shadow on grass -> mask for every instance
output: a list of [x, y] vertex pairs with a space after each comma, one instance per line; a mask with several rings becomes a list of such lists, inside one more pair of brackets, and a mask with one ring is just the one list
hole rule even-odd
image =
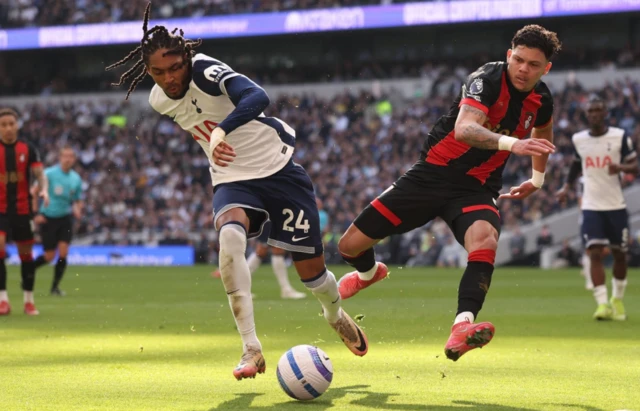
[[554, 403], [547, 403], [542, 405], [548, 405], [558, 407], [566, 407], [568, 411], [572, 410], [589, 411], [605, 411], [603, 409], [591, 406], [579, 404]]
[[[518, 408], [496, 404], [467, 401], [453, 401], [452, 405], [439, 405], [394, 403], [400, 395], [396, 393], [374, 392], [367, 390], [369, 385], [355, 385], [353, 386], [331, 388], [323, 396], [311, 401], [301, 401], [289, 400], [269, 406], [251, 406], [254, 399], [265, 394], [259, 393], [236, 394], [236, 397], [208, 410], [208, 411], [227, 410], [244, 410], [248, 409], [267, 410], [328, 410], [334, 406], [333, 402], [344, 397], [348, 394], [354, 394], [361, 397], [349, 402], [349, 405], [377, 409], [407, 411], [526, 411], [539, 411], [532, 408]], [[598, 409], [585, 408], [585, 411], [603, 411]]]

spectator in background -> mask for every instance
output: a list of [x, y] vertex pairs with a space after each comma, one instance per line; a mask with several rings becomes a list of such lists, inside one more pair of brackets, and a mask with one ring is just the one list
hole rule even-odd
[[542, 249], [549, 246], [553, 245], [553, 237], [549, 229], [548, 225], [544, 224], [542, 228], [540, 234], [538, 235], [536, 243], [537, 243], [538, 248]]
[[526, 243], [526, 238], [521, 232], [520, 227], [516, 226], [513, 231], [509, 243], [510, 251], [511, 255], [516, 262], [521, 260], [525, 257]]
[[544, 224], [542, 228], [540, 233], [537, 238], [536, 242], [539, 254], [538, 255], [538, 265], [541, 266], [541, 261], [542, 255], [545, 251], [545, 250], [553, 245], [553, 237], [549, 229], [548, 225]]
[[553, 264], [553, 268], [572, 267], [580, 267], [580, 254], [570, 246], [568, 239], [563, 240], [561, 251], [560, 249], [557, 254], [556, 258]]
[[437, 261], [437, 267], [461, 267], [465, 264], [462, 262], [466, 259], [465, 252], [464, 248], [458, 243], [454, 239], [453, 235], [447, 235], [445, 243], [440, 252]]

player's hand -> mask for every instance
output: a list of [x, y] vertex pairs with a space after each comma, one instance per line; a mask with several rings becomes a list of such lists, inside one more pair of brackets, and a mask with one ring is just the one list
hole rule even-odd
[[40, 197], [42, 198], [44, 207], [48, 207], [50, 200], [49, 195], [47, 190], [41, 190], [39, 194]]
[[564, 184], [561, 188], [561, 189], [556, 192], [555, 195], [557, 199], [560, 203], [564, 203], [566, 200], [570, 189], [568, 185]]
[[555, 152], [555, 146], [549, 141], [545, 139], [530, 138], [523, 140], [519, 140], [512, 145], [511, 152], [517, 155], [526, 156], [538, 156], [547, 154], [551, 154]]
[[46, 223], [47, 221], [46, 217], [42, 214], [37, 214], [33, 219], [33, 220], [35, 224], [40, 225]]
[[517, 187], [512, 187], [509, 193], [500, 195], [498, 199], [523, 199], [527, 197], [539, 189], [539, 188], [535, 187], [529, 179]]
[[81, 210], [75, 207], [74, 207], [72, 211], [74, 218], [79, 219], [81, 219], [82, 215]]
[[609, 164], [608, 169], [609, 176], [610, 175], [614, 175], [618, 174], [622, 171], [621, 169], [621, 165], [619, 164]]
[[222, 167], [227, 167], [229, 163], [234, 161], [236, 154], [232, 146], [225, 142], [224, 139], [226, 136], [226, 132], [217, 126], [212, 132], [210, 139], [211, 156], [215, 164]]
[[227, 167], [229, 163], [234, 161], [236, 154], [233, 148], [227, 143], [223, 141], [218, 144], [213, 150], [212, 155], [213, 160], [216, 165], [223, 167]]

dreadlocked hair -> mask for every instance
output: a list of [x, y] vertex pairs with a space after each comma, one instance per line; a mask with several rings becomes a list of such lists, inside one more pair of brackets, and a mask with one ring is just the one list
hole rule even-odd
[[[133, 92], [139, 83], [143, 80], [147, 73], [146, 67], [149, 61], [149, 57], [159, 49], [167, 49], [163, 56], [171, 54], [181, 54], [185, 55], [189, 62], [195, 53], [194, 49], [202, 44], [202, 39], [192, 40], [185, 39], [183, 30], [176, 28], [170, 32], [163, 26], [157, 25], [148, 30], [148, 24], [150, 16], [151, 2], [149, 2], [146, 7], [144, 15], [143, 28], [143, 36], [140, 45], [135, 48], [125, 57], [119, 61], [107, 67], [107, 71], [123, 65], [132, 60], [137, 56], [140, 56], [137, 62], [127, 71], [121, 75], [118, 83], [112, 83], [113, 86], [119, 86], [134, 76], [133, 80], [130, 85], [125, 99], [128, 100], [129, 95]], [[179, 30], [179, 34], [175, 33]]]

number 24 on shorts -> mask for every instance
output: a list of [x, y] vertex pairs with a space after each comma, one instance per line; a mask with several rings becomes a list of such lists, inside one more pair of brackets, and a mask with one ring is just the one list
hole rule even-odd
[[[304, 210], [300, 210], [297, 218], [295, 224], [295, 229], [304, 230], [304, 233], [308, 233], [310, 227], [308, 219], [304, 219]], [[282, 213], [287, 216], [287, 217], [283, 224], [283, 231], [294, 232], [294, 228], [290, 224], [294, 218], [294, 212], [290, 209], [283, 209]]]

